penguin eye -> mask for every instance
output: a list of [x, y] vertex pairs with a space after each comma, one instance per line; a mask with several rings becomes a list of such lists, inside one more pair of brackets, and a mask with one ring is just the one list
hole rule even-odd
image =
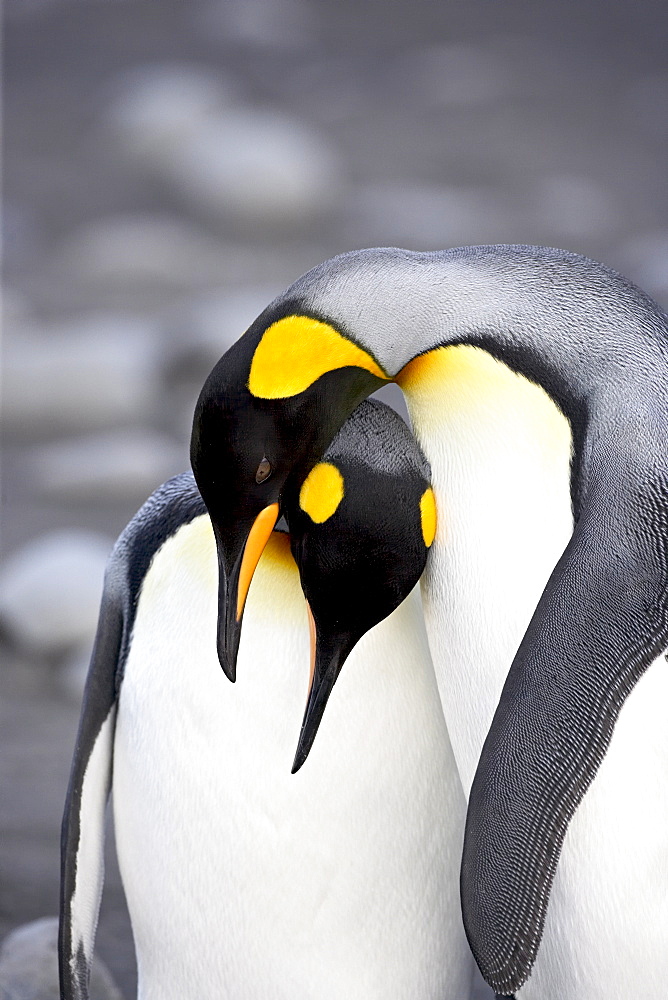
[[259, 464], [255, 475], [256, 483], [260, 484], [267, 480], [270, 476], [272, 472], [272, 467], [269, 461], [264, 456], [262, 460]]

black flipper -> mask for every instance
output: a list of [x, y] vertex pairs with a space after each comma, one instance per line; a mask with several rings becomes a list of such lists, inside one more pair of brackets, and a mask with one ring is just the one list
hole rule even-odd
[[85, 690], [62, 826], [61, 847], [61, 884], [59, 954], [61, 1000], [88, 1000], [90, 972], [104, 873], [104, 834], [106, 806], [111, 786], [116, 712], [141, 586], [152, 559], [164, 542], [181, 526], [206, 512], [190, 472], [166, 482], [150, 497], [121, 535], [112, 553], [107, 569], [96, 638]]
[[[656, 466], [647, 473], [622, 467], [614, 483], [609, 472], [590, 480], [586, 501], [571, 541], [550, 579], [511, 668], [484, 747], [472, 787], [466, 825], [461, 882], [464, 925], [475, 957], [486, 981], [502, 995], [518, 990], [529, 976], [540, 943], [550, 891], [567, 827], [606, 753], [622, 705], [640, 676], [668, 645], [668, 475]], [[607, 467], [619, 471], [621, 459]]]
[[114, 731], [118, 690], [117, 676], [124, 629], [122, 606], [114, 587], [113, 561], [107, 575], [94, 648], [86, 686], [63, 820], [61, 839], [61, 890], [59, 944], [61, 999], [66, 1000], [84, 1000], [88, 998], [91, 963], [104, 875], [104, 832], [106, 805], [111, 785]]

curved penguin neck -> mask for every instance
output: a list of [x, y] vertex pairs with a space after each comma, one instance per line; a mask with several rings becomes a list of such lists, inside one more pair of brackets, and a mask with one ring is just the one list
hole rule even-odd
[[639, 381], [651, 392], [650, 367], [633, 363], [637, 356], [668, 361], [668, 321], [657, 305], [622, 276], [586, 258], [550, 248], [501, 245], [462, 248], [443, 252], [421, 253], [389, 248], [353, 252], [330, 260], [299, 279], [286, 294], [328, 320], [369, 351], [393, 378], [414, 358], [437, 347], [462, 344], [477, 345], [544, 388], [574, 424], [626, 386], [621, 398], [626, 403], [629, 383]]

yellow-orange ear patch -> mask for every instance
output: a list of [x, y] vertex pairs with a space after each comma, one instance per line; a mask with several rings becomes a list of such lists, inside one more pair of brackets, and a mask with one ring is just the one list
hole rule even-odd
[[346, 338], [328, 324], [306, 316], [292, 315], [277, 321], [266, 329], [256, 349], [252, 360], [248, 382], [248, 390], [257, 398], [272, 399], [284, 398], [300, 394], [326, 372], [349, 366], [360, 367], [385, 380], [390, 379], [369, 354]]
[[334, 514], [344, 496], [344, 482], [343, 477], [336, 465], [326, 462], [321, 462], [314, 467], [304, 481], [300, 490], [299, 503], [302, 510], [316, 523], [322, 523]]
[[425, 490], [420, 500], [420, 509], [422, 533], [425, 545], [428, 548], [432, 545], [436, 531], [436, 505], [433, 491], [430, 487]]

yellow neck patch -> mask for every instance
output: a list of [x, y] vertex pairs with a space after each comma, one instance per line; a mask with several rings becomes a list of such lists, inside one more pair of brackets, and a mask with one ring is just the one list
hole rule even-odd
[[425, 545], [428, 548], [433, 544], [436, 531], [436, 506], [434, 492], [430, 487], [425, 490], [420, 500], [421, 529]]
[[300, 490], [299, 503], [302, 510], [316, 523], [322, 523], [334, 514], [344, 496], [344, 482], [343, 477], [337, 467], [330, 463], [321, 462], [314, 467], [304, 481]]
[[248, 389], [256, 398], [273, 399], [290, 397], [303, 392], [325, 373], [339, 368], [351, 366], [363, 368], [379, 378], [390, 381], [388, 377], [368, 353], [344, 337], [330, 325], [306, 316], [294, 315], [278, 320], [266, 329], [254, 353], [248, 381]]
[[425, 387], [447, 385], [448, 392], [459, 387], [464, 387], [463, 391], [470, 392], [472, 386], [476, 392], [493, 389], [499, 380], [509, 375], [515, 383], [519, 377], [485, 351], [472, 345], [465, 344], [453, 346], [435, 348], [412, 359], [396, 374], [394, 381], [407, 393], [424, 391]]
[[407, 399], [414, 426], [421, 428], [421, 434], [439, 429], [438, 434], [449, 434], [443, 422], [458, 419], [468, 422], [472, 428], [491, 427], [504, 421], [507, 428], [523, 440], [532, 437], [537, 441], [535, 455], [560, 455], [571, 447], [571, 430], [569, 422], [544, 389], [524, 376], [517, 373], [482, 349], [469, 344], [436, 348], [413, 359], [395, 377]]

